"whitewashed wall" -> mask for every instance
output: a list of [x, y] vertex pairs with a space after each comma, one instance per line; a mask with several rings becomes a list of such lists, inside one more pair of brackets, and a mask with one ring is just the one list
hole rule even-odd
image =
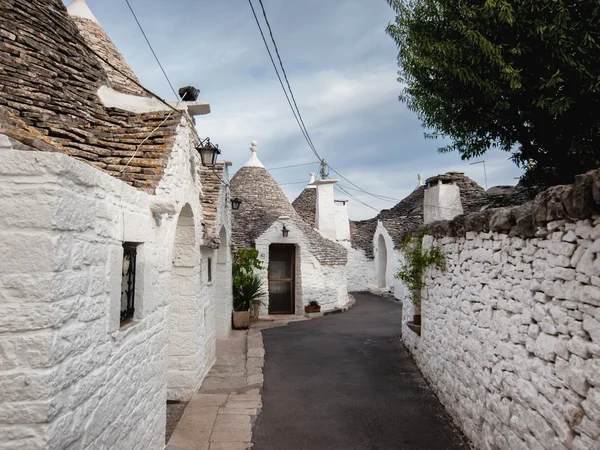
[[398, 264], [399, 252], [394, 249], [394, 243], [387, 230], [379, 220], [373, 239], [374, 257], [374, 278], [378, 289], [393, 291], [396, 281], [394, 277], [397, 270]]
[[404, 302], [403, 339], [440, 399], [478, 449], [570, 449], [587, 450], [600, 448], [600, 216], [594, 219], [574, 222], [556, 221], [537, 231], [537, 237], [525, 239], [495, 232], [467, 232], [465, 237], [445, 237], [434, 241], [447, 253], [448, 272], [428, 271], [426, 290], [422, 304], [423, 327], [421, 338], [405, 327], [412, 318], [411, 302]]
[[[268, 268], [269, 246], [273, 244], [296, 244], [296, 295], [295, 300], [296, 314], [304, 314], [304, 308], [310, 301], [315, 300], [321, 305], [321, 311], [328, 311], [345, 305], [348, 301], [346, 281], [346, 268], [345, 264], [331, 265], [322, 264], [310, 253], [307, 240], [303, 232], [290, 221], [285, 219], [275, 221], [255, 242], [256, 248], [259, 252], [259, 257], [264, 264], [264, 270], [259, 272], [265, 283], [265, 288], [268, 292]], [[260, 314], [268, 314], [268, 295], [264, 300]], [[288, 238], [283, 238], [281, 231], [284, 222], [290, 231]]]
[[[11, 150], [7, 139], [1, 139], [3, 160], [0, 172], [0, 255], [0, 304], [0, 449], [55, 449], [76, 448], [163, 449], [168, 366], [183, 368], [184, 362], [167, 355], [169, 305], [171, 286], [172, 249], [179, 210], [188, 203], [193, 211], [197, 242], [200, 236], [199, 175], [190, 170], [190, 163], [199, 158], [192, 151], [186, 129], [181, 126], [165, 179], [157, 191], [163, 204], [174, 204], [174, 215], [161, 215], [158, 225], [150, 210], [156, 199], [61, 153]], [[118, 328], [123, 241], [139, 242], [135, 323], [123, 329]], [[189, 396], [199, 385], [214, 359], [214, 342], [200, 340], [189, 370], [195, 377], [179, 377], [169, 387], [179, 397]], [[195, 311], [216, 310], [204, 291], [187, 304]], [[198, 336], [214, 336], [203, 321], [189, 321], [178, 326], [191, 327]], [[204, 269], [199, 265], [196, 271], [201, 280]]]
[[347, 288], [349, 292], [368, 291], [376, 289], [377, 285], [374, 275], [375, 273], [374, 260], [367, 258], [363, 250], [354, 248], [348, 243], [346, 247], [348, 251], [348, 263], [346, 268], [347, 272]]

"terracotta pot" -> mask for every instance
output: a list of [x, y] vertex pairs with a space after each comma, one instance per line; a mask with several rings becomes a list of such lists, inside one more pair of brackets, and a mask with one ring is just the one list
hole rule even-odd
[[319, 305], [315, 306], [308, 305], [306, 306], [305, 307], [305, 312], [307, 313], [311, 313], [320, 312], [321, 307]]
[[248, 329], [250, 321], [250, 311], [233, 311], [233, 329]]

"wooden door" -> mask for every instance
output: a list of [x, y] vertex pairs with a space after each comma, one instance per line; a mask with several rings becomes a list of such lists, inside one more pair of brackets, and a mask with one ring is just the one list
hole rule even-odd
[[273, 244], [269, 248], [269, 314], [291, 314], [295, 313], [295, 245]]

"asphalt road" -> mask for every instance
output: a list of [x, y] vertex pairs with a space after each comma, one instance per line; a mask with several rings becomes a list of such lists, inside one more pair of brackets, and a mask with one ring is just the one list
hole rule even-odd
[[396, 302], [366, 293], [356, 293], [356, 307], [347, 312], [262, 331], [266, 350], [263, 408], [257, 420], [253, 435], [254, 450], [387, 449], [451, 450], [468, 448], [461, 433], [451, 424], [451, 420], [430, 390], [400, 342], [401, 307]]

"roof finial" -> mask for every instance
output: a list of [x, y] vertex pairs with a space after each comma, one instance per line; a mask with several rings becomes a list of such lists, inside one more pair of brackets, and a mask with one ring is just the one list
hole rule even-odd
[[251, 153], [251, 157], [248, 160], [244, 165], [244, 167], [257, 167], [264, 168], [264, 166], [260, 161], [257, 156], [257, 145], [258, 145], [257, 141], [253, 141], [252, 140], [250, 149]]
[[423, 180], [424, 177], [423, 174], [418, 174], [419, 186], [420, 186], [424, 185]]
[[310, 177], [309, 184], [311, 184], [315, 183], [315, 174], [316, 173], [312, 172], [310, 173], [309, 174]]
[[89, 8], [85, 0], [75, 0], [67, 9], [70, 16], [72, 17], [76, 17], [90, 20], [96, 23], [100, 23], [98, 21]]

